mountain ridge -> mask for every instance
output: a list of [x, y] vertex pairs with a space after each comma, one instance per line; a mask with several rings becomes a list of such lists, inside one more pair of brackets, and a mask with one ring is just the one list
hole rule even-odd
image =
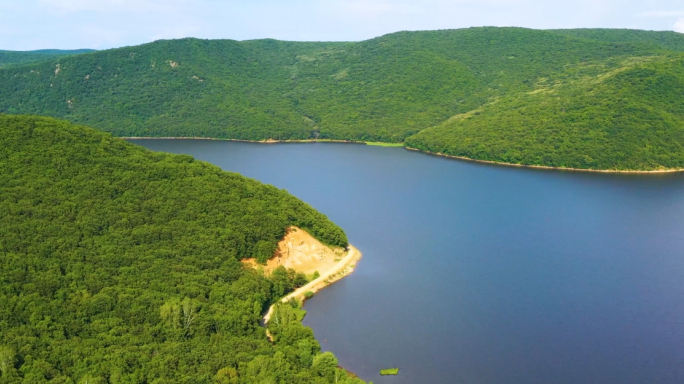
[[[141, 45], [60, 58], [0, 70], [0, 112], [48, 115], [95, 127], [124, 137], [205, 137], [247, 140], [295, 140], [322, 139], [362, 141], [402, 142], [431, 127], [442, 125], [453, 116], [478, 110], [493, 100], [532, 92], [540, 79], [571, 77], [580, 72], [587, 76], [600, 77], [620, 67], [627, 61], [646, 57], [663, 58], [684, 51], [684, 35], [667, 32], [624, 30], [533, 30], [521, 28], [480, 27], [467, 29], [393, 33], [361, 42], [290, 42], [267, 39], [242, 41], [193, 39], [163, 40]], [[522, 132], [529, 138], [532, 132]]]

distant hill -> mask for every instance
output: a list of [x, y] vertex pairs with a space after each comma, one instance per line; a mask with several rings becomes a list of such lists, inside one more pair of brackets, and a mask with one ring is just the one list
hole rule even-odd
[[43, 61], [53, 59], [60, 56], [73, 55], [91, 52], [95, 51], [90, 49], [68, 50], [44, 49], [46, 50], [22, 51], [10, 51], [0, 50], [0, 68], [1, 68], [13, 65], [27, 64], [27, 63]]
[[474, 111], [455, 116], [448, 121], [408, 138], [405, 144], [421, 150], [483, 160], [520, 164], [589, 169], [641, 170], [684, 169], [684, 54], [671, 57], [626, 61], [622, 66], [597, 76], [576, 73], [574, 77], [557, 76], [540, 80], [533, 91], [512, 94], [493, 101]]
[[[537, 90], [542, 82], [557, 79], [564, 81], [563, 91], [573, 95], [572, 87], [582, 87], [583, 81], [569, 81], [575, 78], [600, 79], [634, 63], [675, 59], [684, 49], [684, 35], [672, 32], [591, 29], [573, 30], [542, 30], [484, 27], [453, 30], [400, 32], [356, 43], [314, 43], [267, 40], [247, 41], [180, 39], [60, 58], [0, 70], [0, 111], [54, 116], [93, 126], [120, 136], [193, 136], [252, 140], [323, 139], [397, 142], [407, 141], [422, 148], [438, 148], [446, 140], [461, 140], [462, 134], [447, 123], [452, 117], [482, 110], [505, 112], [490, 107], [495, 100], [525, 99], [527, 93]], [[588, 140], [581, 131], [569, 132], [572, 144]], [[643, 147], [642, 135], [627, 133], [633, 147]], [[610, 154], [619, 143], [609, 139], [600, 143]], [[434, 133], [411, 137], [433, 126], [440, 126], [439, 135]], [[575, 160], [542, 161], [543, 164], [577, 164]], [[557, 147], [546, 147], [551, 158], [560, 159]], [[651, 168], [669, 167], [666, 163], [644, 162]], [[639, 106], [641, 96], [635, 93], [630, 101]], [[547, 93], [538, 93], [536, 101], [546, 101]], [[523, 136], [518, 143], [533, 141], [533, 136]], [[473, 142], [481, 139], [476, 136], [468, 136]], [[440, 142], [430, 142], [438, 136]], [[509, 141], [501, 137], [500, 144]]]
[[680, 51], [684, 51], [684, 34], [671, 31], [649, 31], [629, 29], [562, 29], [560, 30], [548, 30], [551, 32], [581, 38], [592, 40], [608, 42], [627, 42], [647, 44], [648, 45], [655, 44], [669, 50]]
[[276, 325], [279, 337], [272, 345], [259, 323], [263, 310], [303, 281], [294, 271], [276, 270], [268, 277], [242, 266], [240, 259], [272, 257], [277, 243], [291, 225], [300, 226], [326, 244], [347, 246], [345, 233], [313, 208], [283, 191], [183, 155], [156, 153], [95, 130], [48, 118], [0, 115], [0, 257], [0, 382], [111, 383], [255, 383], [259, 382], [362, 383], [337, 367], [337, 361], [329, 352], [322, 354], [310, 328], [300, 325], [301, 315], [288, 305], [278, 309]]

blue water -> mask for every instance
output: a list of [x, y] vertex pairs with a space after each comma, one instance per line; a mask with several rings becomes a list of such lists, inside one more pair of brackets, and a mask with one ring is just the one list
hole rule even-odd
[[[377, 384], [392, 383], [574, 384], [581, 383], [684, 383], [684, 174], [654, 175], [613, 175], [526, 169], [470, 163], [398, 149], [346, 144], [265, 144], [180, 140], [139, 140], [133, 142], [157, 150], [187, 154], [287, 190], [323, 212], [347, 231], [350, 241], [365, 254], [353, 275], [322, 291], [306, 304], [305, 324], [312, 327], [324, 350], [333, 351], [344, 367]], [[379, 377], [379, 369], [400, 367], [399, 377]]]

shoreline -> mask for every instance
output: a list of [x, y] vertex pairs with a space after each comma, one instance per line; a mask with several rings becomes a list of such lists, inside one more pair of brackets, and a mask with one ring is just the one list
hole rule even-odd
[[320, 142], [358, 144], [362, 144], [374, 146], [399, 147], [409, 150], [431, 155], [450, 158], [460, 160], [486, 164], [513, 167], [538, 169], [547, 170], [581, 172], [624, 174], [663, 174], [684, 172], [684, 168], [676, 169], [647, 170], [588, 169], [532, 165], [528, 165], [475, 159], [462, 156], [458, 156], [435, 152], [426, 151], [406, 146], [402, 143], [383, 143], [389, 145], [381, 145], [375, 142], [328, 139], [277, 140], [271, 139], [257, 141], [253, 140], [231, 139], [200, 137], [117, 137], [126, 140], [180, 140], [184, 139], [189, 140], [205, 140], [228, 141], [265, 144], [288, 143], [315, 143]]
[[486, 164], [513, 167], [539, 169], [561, 171], [584, 172], [623, 174], [662, 174], [684, 172], [684, 168], [676, 169], [648, 170], [632, 170], [588, 169], [561, 167], [535, 165], [529, 165], [483, 160], [469, 158], [467, 157], [451, 155], [435, 152], [425, 151], [415, 148], [404, 146], [405, 149], [430, 155], [450, 158], [460, 160]]
[[[354, 272], [356, 265], [363, 255], [359, 250], [349, 244], [349, 251], [342, 258], [335, 267], [316, 278], [305, 285], [297, 289], [278, 301], [284, 303], [294, 298], [300, 300], [304, 303], [306, 299], [305, 294], [307, 292], [315, 293], [329, 286]], [[270, 319], [275, 304], [272, 304], [263, 318], [263, 324], [266, 325]]]
[[273, 139], [263, 140], [252, 140], [234, 139], [220, 138], [198, 137], [116, 137], [125, 140], [154, 140], [158, 139], [173, 140], [206, 140], [225, 141], [240, 142], [266, 144], [287, 143], [336, 143], [363, 144], [372, 146], [389, 147], [404, 147], [403, 143], [378, 142], [374, 141], [339, 140], [337, 139], [299, 139], [277, 140]]
[[373, 142], [348, 140], [328, 139], [299, 139], [277, 140], [275, 139], [259, 140], [229, 139], [225, 138], [197, 137], [118, 137], [116, 138], [127, 140], [201, 140], [227, 141], [238, 142], [254, 143], [265, 144], [288, 143], [314, 143], [321, 142], [361, 144], [375, 143]]

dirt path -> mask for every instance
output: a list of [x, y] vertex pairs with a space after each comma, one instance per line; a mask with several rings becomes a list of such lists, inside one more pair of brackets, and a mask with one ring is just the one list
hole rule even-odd
[[[306, 291], [314, 293], [352, 273], [355, 267], [357, 262], [361, 259], [362, 255], [355, 247], [349, 245], [349, 250], [336, 265], [326, 271], [316, 279], [301, 287], [284, 297], [280, 302], [286, 302], [291, 299], [304, 300]], [[264, 324], [268, 323], [274, 307], [272, 305], [264, 317]]]

